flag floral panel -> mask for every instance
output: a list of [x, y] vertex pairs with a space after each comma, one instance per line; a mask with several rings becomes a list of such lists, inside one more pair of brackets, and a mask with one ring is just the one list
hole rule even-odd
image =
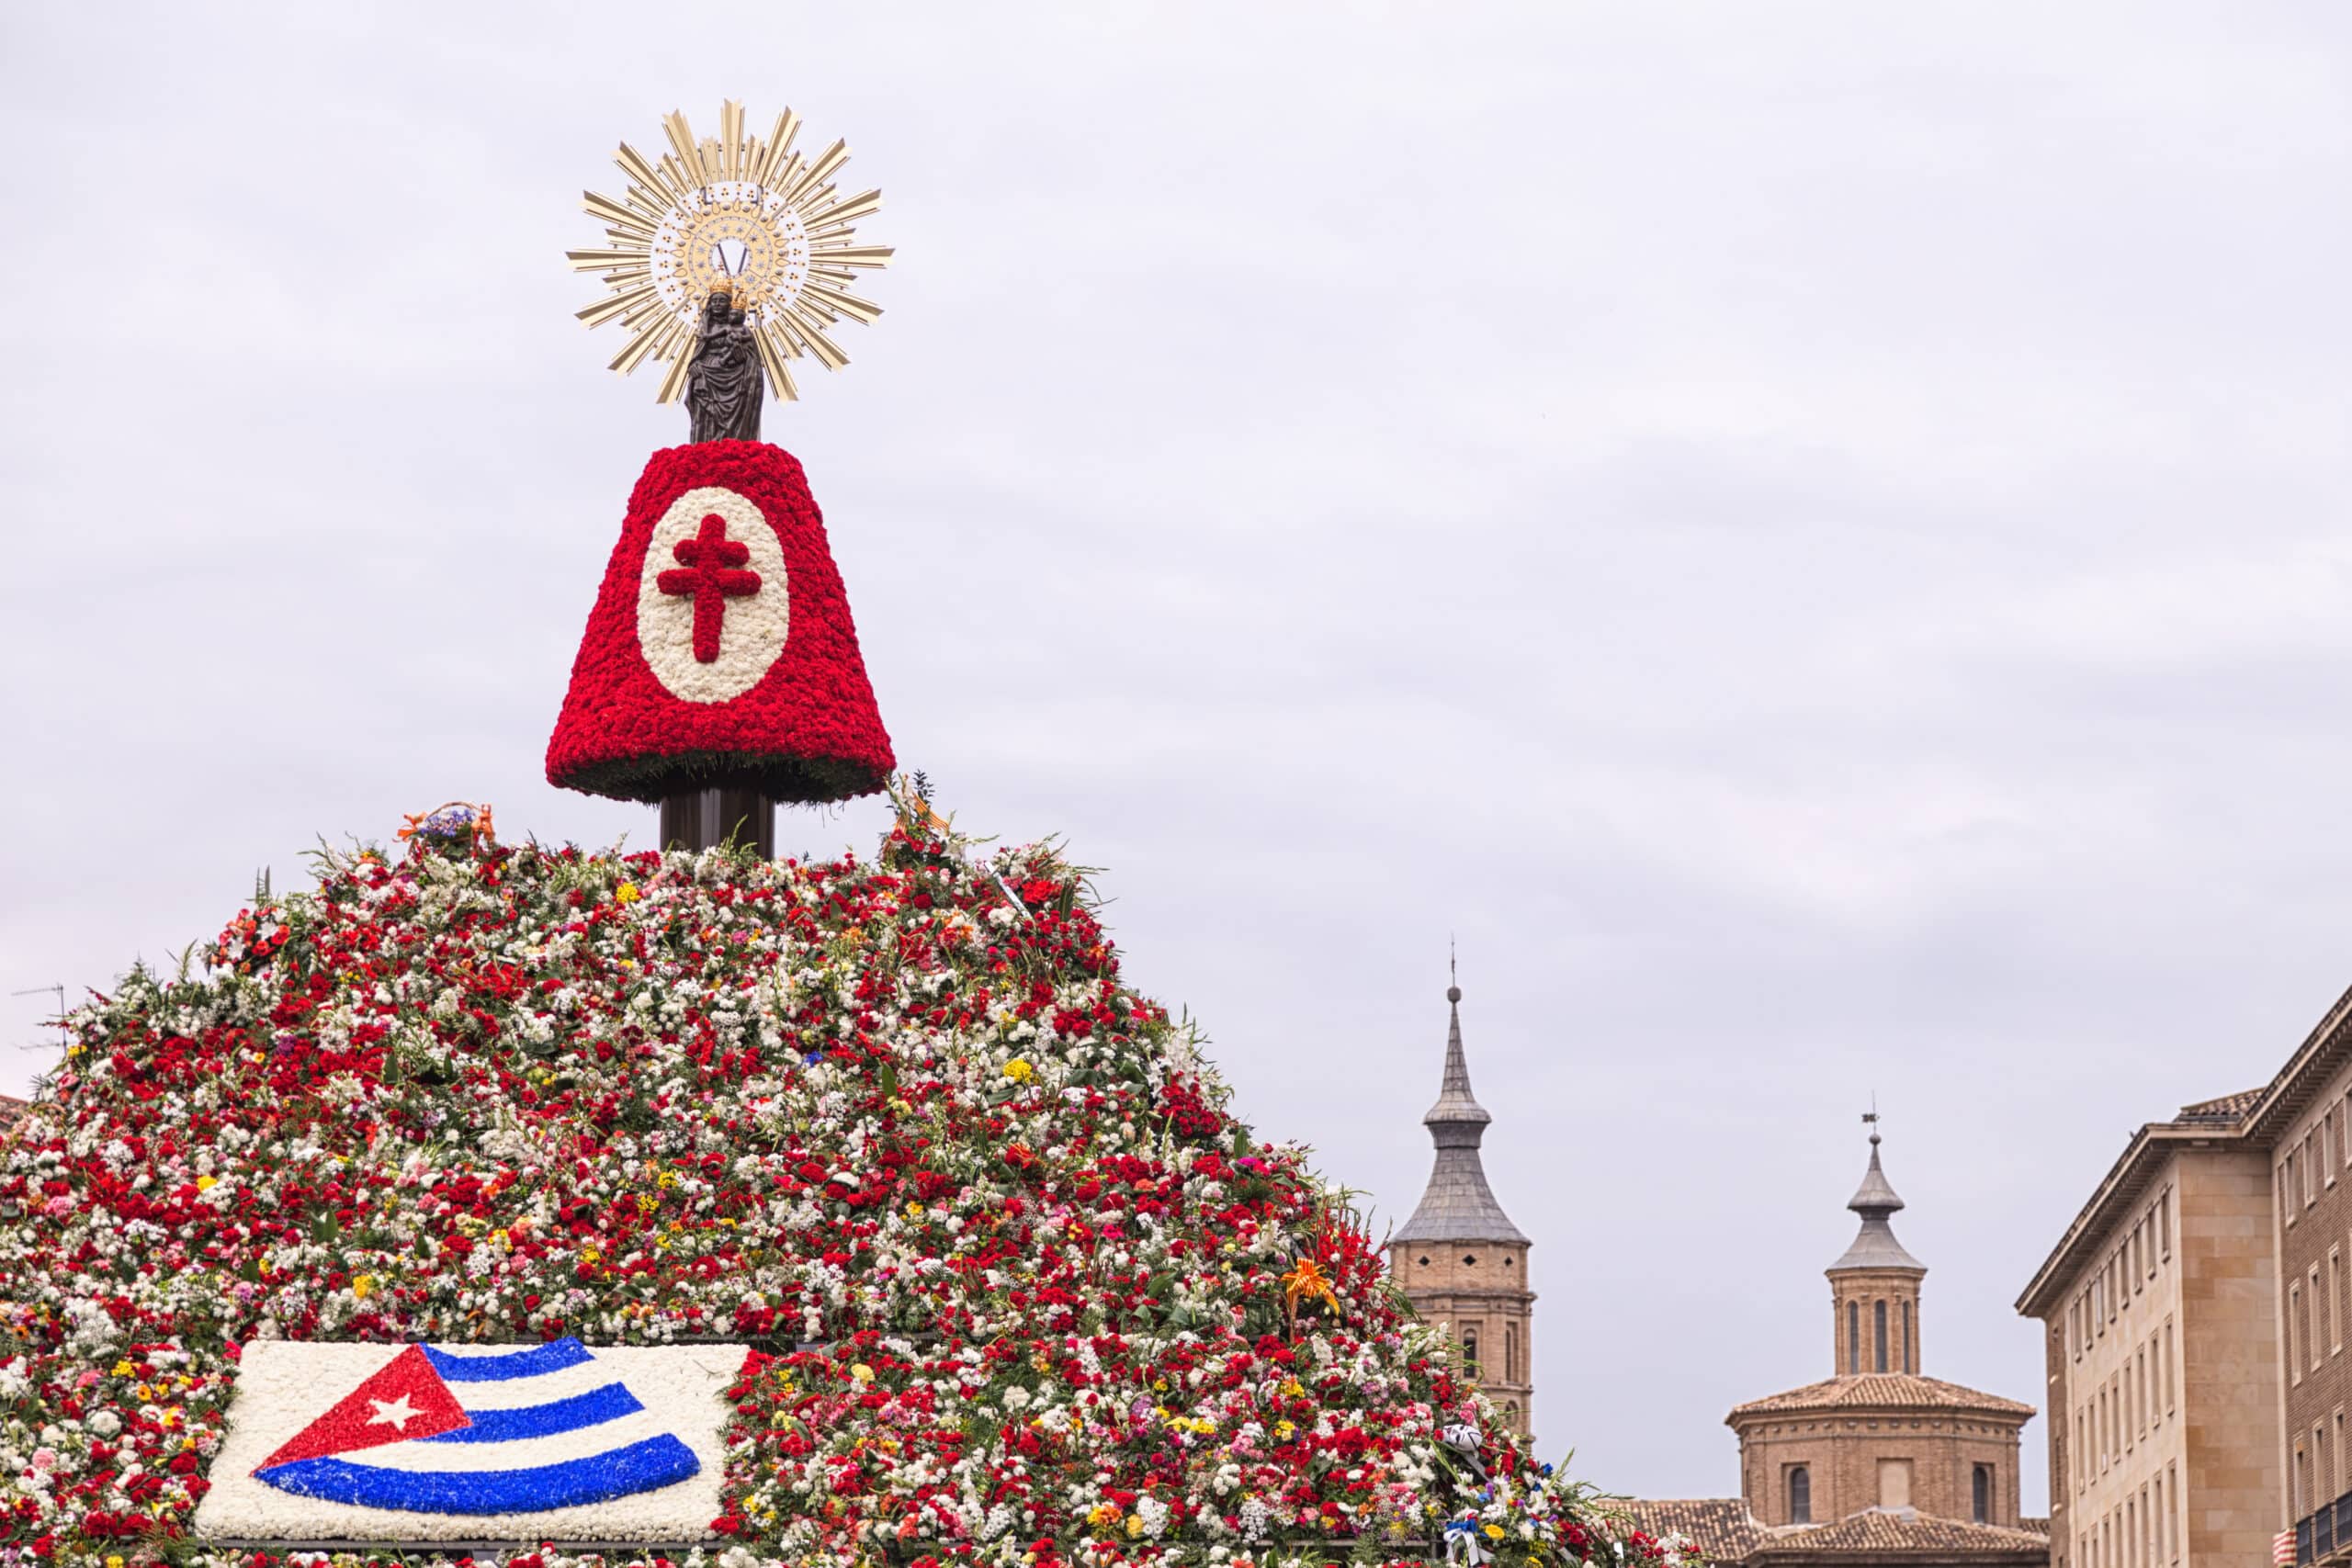
[[728, 1389], [741, 1370], [745, 1346], [598, 1347], [567, 1337], [533, 1345], [380, 1345], [262, 1340], [244, 1348], [224, 1440], [195, 1522], [200, 1537], [292, 1540], [475, 1540], [486, 1536], [555, 1540], [681, 1542], [710, 1538], [719, 1510]]

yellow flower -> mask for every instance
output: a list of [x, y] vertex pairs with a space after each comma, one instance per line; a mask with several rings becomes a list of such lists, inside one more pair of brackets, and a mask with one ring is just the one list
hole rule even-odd
[[217, 1185], [217, 1178], [207, 1175], [198, 1177], [196, 1184], [199, 1192], [208, 1191]]
[[365, 1300], [375, 1290], [377, 1281], [372, 1274], [363, 1273], [355, 1277], [351, 1283], [352, 1292], [356, 1299]]
[[624, 881], [618, 885], [615, 892], [616, 902], [625, 906], [637, 901], [641, 896], [639, 890], [633, 883]]
[[1500, 1526], [1487, 1522], [1483, 1528], [1485, 1532], [1492, 1539], [1499, 1540], [1503, 1538], [1505, 1531]]
[[106, 1560], [106, 1568], [124, 1568], [124, 1559], [119, 1555], [109, 1555]]
[[637, 1202], [641, 1213], [649, 1213], [659, 1207], [659, 1200], [655, 1195], [640, 1193], [637, 1198]]
[[1126, 1532], [1130, 1538], [1138, 1538], [1144, 1533], [1145, 1522], [1139, 1514], [1127, 1516], [1125, 1522]]
[[875, 1376], [874, 1370], [867, 1364], [861, 1362], [853, 1365], [851, 1370], [854, 1381], [861, 1384], [871, 1382]]
[[922, 1204], [918, 1201], [910, 1201], [907, 1206], [907, 1216], [911, 1220], [919, 1221], [923, 1218], [925, 1211]]
[[130, 1376], [133, 1371], [133, 1365], [128, 1359], [119, 1359], [112, 1371], [112, 1375], [119, 1377]]
[[1031, 1064], [1023, 1058], [1014, 1058], [1006, 1064], [1003, 1072], [1005, 1077], [1016, 1082], [1025, 1082], [1034, 1075], [1034, 1069]]

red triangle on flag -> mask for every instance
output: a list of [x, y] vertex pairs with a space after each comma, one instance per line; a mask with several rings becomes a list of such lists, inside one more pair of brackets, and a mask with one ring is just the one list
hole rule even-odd
[[354, 1391], [295, 1435], [256, 1468], [256, 1472], [281, 1464], [426, 1437], [470, 1426], [469, 1418], [419, 1347], [410, 1346], [371, 1375]]

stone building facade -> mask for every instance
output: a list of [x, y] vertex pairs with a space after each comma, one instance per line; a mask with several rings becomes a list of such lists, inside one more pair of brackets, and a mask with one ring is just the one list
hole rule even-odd
[[1528, 1280], [1530, 1240], [1504, 1214], [1487, 1182], [1479, 1148], [1491, 1118], [1472, 1093], [1461, 1032], [1459, 986], [1448, 987], [1450, 1017], [1440, 1097], [1423, 1118], [1436, 1149], [1433, 1167], [1422, 1197], [1409, 1219], [1389, 1237], [1390, 1274], [1424, 1320], [1449, 1325], [1486, 1393], [1512, 1430], [1532, 1434], [1532, 1310], [1536, 1296]]
[[1874, 1131], [1868, 1168], [1849, 1206], [1861, 1220], [1854, 1241], [1828, 1269], [1832, 1359], [1828, 1379], [1736, 1406], [1725, 1419], [1740, 1440], [1740, 1498], [1636, 1502], [1632, 1507], [1645, 1529], [1689, 1534], [1710, 1562], [1791, 1568], [1803, 1564], [1974, 1564], [1988, 1568], [2043, 1568], [2051, 1544], [2042, 1521], [2021, 1517], [2019, 1504], [2020, 1433], [2034, 1406], [1923, 1375], [1922, 1264], [1896, 1239], [1890, 1221], [1905, 1206], [1884, 1174]]
[[2352, 1562], [2352, 1358], [2345, 1349], [2352, 1307], [2352, 993], [2336, 1002], [2266, 1087], [2193, 1104], [2137, 1132], [2019, 1297], [2018, 1311], [2042, 1322], [2052, 1406], [2069, 1413], [2052, 1431], [2053, 1555], [2068, 1568], [2168, 1568], [2175, 1562], [2267, 1562], [2278, 1534], [2290, 1531], [2299, 1562]]

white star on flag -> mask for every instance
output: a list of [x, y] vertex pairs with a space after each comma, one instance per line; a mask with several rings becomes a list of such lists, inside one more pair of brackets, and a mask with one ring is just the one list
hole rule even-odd
[[369, 1400], [375, 1411], [368, 1424], [390, 1424], [394, 1426], [396, 1430], [404, 1430], [406, 1421], [423, 1413], [411, 1405], [408, 1394], [404, 1393], [395, 1401]]

